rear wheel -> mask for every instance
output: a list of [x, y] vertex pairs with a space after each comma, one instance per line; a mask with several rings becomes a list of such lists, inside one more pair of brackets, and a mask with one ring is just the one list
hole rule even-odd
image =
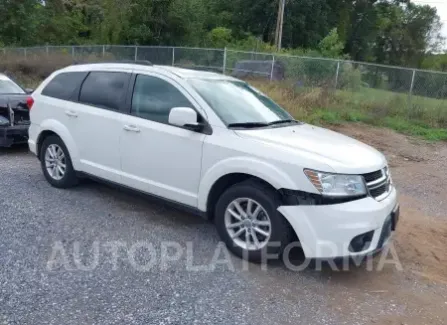
[[75, 171], [74, 171], [69, 153], [64, 143], [58, 136], [53, 135], [46, 138], [45, 139], [42, 144], [40, 154], [40, 160], [43, 173], [48, 182], [53, 186], [59, 188], [68, 188], [77, 184], [78, 180]]
[[215, 216], [215, 223], [220, 236], [230, 250], [236, 255], [254, 262], [258, 262], [263, 260], [263, 253], [265, 258], [272, 255], [276, 255], [280, 256], [283, 251], [285, 246], [291, 242], [293, 233], [287, 222], [277, 209], [280, 204], [278, 196], [276, 192], [268, 186], [260, 182], [253, 180], [249, 180], [232, 186], [221, 195], [216, 205]]

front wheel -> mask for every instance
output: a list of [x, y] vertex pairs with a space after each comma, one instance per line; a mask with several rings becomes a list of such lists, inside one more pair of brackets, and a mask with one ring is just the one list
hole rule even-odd
[[53, 135], [46, 138], [43, 142], [40, 153], [40, 160], [43, 173], [48, 182], [53, 186], [59, 188], [68, 188], [77, 184], [78, 180], [75, 171], [74, 171], [69, 153], [64, 143], [58, 136]]
[[253, 180], [249, 180], [233, 186], [226, 190], [219, 199], [215, 208], [215, 222], [219, 235], [226, 244], [229, 250], [239, 257], [247, 259], [256, 263], [273, 256], [280, 256], [283, 251], [285, 246], [291, 242], [293, 233], [290, 226], [282, 215], [276, 210], [280, 204], [278, 196], [276, 192], [268, 186], [260, 182]]

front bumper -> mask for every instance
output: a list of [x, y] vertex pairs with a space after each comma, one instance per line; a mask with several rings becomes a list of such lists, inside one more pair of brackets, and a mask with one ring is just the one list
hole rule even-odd
[[[277, 209], [289, 222], [297, 235], [307, 259], [332, 259], [342, 257], [351, 257], [372, 254], [380, 250], [388, 244], [394, 230], [397, 219], [393, 215], [398, 217], [397, 193], [394, 187], [388, 197], [382, 201], [377, 201], [370, 197], [341, 204], [305, 206], [281, 206]], [[371, 235], [369, 243], [365, 249], [352, 251], [352, 242], [354, 238], [367, 233]], [[395, 219], [394, 224], [390, 225]]]
[[15, 125], [17, 126], [12, 126], [0, 127], [0, 147], [9, 147], [14, 144], [20, 144], [27, 143], [28, 139], [28, 131], [29, 125]]

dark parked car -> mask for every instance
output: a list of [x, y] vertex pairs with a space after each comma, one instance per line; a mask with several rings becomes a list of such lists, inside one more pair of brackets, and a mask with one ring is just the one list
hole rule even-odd
[[285, 76], [285, 70], [284, 66], [281, 62], [277, 61], [273, 62], [268, 60], [245, 60], [236, 62], [235, 67], [232, 72], [232, 76], [238, 78], [262, 78], [277, 81], [283, 80]]
[[4, 74], [0, 74], [0, 147], [9, 147], [14, 144], [27, 143], [28, 137], [28, 130], [30, 122], [29, 114], [29, 110], [33, 104], [33, 100], [30, 94], [33, 90], [25, 90]]

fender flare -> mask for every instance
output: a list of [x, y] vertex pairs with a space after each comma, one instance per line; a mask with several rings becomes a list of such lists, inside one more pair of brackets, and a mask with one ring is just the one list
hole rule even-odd
[[49, 119], [44, 121], [41, 125], [41, 129], [38, 138], [38, 142], [42, 141], [40, 138], [42, 133], [46, 131], [51, 131], [58, 135], [61, 138], [68, 150], [72, 161], [73, 167], [75, 170], [79, 170], [79, 152], [74, 140], [70, 134], [66, 126], [58, 121], [53, 119]]
[[265, 181], [277, 189], [284, 188], [295, 189], [296, 185], [288, 175], [274, 166], [259, 159], [248, 157], [232, 157], [219, 162], [207, 170], [203, 176], [199, 186], [198, 197], [198, 209], [204, 212], [206, 212], [209, 194], [214, 184], [223, 176], [234, 173], [251, 175], [259, 178]]

